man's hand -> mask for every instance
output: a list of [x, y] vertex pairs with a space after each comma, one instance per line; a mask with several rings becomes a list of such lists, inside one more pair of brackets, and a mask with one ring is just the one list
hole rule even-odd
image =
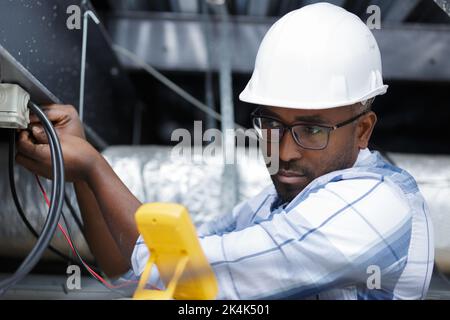
[[[59, 136], [64, 135], [70, 135], [85, 139], [85, 135], [83, 127], [78, 114], [76, 110], [73, 106], [69, 105], [55, 105], [46, 106], [41, 108], [52, 123], [56, 130]], [[42, 125], [36, 115], [32, 114], [30, 117], [30, 127], [32, 130], [35, 128], [44, 130], [43, 129]]]
[[[16, 161], [30, 171], [38, 175], [52, 180], [51, 159], [50, 150], [45, 132], [37, 132], [38, 129], [33, 129], [33, 136], [27, 131], [21, 131], [18, 141], [18, 153], [16, 156]], [[65, 172], [65, 177], [67, 182], [85, 181], [99, 156], [98, 152], [85, 140], [75, 136], [68, 135], [59, 136], [64, 158]]]
[[[85, 235], [91, 250], [99, 264], [106, 274], [112, 277], [118, 276], [128, 271], [131, 266], [130, 260], [133, 249], [139, 234], [134, 219], [134, 215], [137, 209], [141, 204], [127, 188], [106, 161], [85, 139], [83, 128], [75, 109], [69, 106], [54, 105], [43, 108], [49, 120], [53, 123], [61, 143], [65, 166], [66, 180], [74, 182], [79, 206], [83, 218]], [[40, 122], [35, 116], [31, 116], [31, 123], [30, 130], [21, 132], [18, 141], [18, 153], [16, 157], [18, 163], [33, 172], [47, 178], [51, 178], [51, 157], [47, 137]]]
[[[56, 130], [61, 143], [64, 159], [66, 180], [72, 182], [85, 180], [90, 170], [94, 165], [99, 156], [98, 152], [86, 141], [83, 128], [76, 111], [72, 106], [52, 105], [43, 108], [45, 113], [54, 126]], [[17, 147], [18, 153], [15, 159], [18, 163], [34, 173], [47, 178], [51, 180], [51, 157], [47, 137], [42, 125], [35, 115], [30, 115], [30, 123], [31, 133], [28, 131], [22, 131], [19, 136]]]

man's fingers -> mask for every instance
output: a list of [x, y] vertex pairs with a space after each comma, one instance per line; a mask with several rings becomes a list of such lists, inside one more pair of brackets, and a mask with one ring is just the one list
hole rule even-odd
[[[67, 117], [67, 113], [62, 110], [58, 109], [42, 109], [47, 117], [51, 122], [58, 122], [62, 120]], [[30, 123], [33, 124], [40, 123], [39, 119], [35, 114], [31, 114], [30, 117]]]
[[48, 144], [48, 139], [47, 135], [42, 126], [43, 125], [33, 125], [32, 124], [31, 129], [33, 136], [38, 144]]
[[[42, 111], [46, 114], [50, 121], [54, 122], [67, 117], [74, 114], [76, 115], [77, 114], [76, 110], [73, 106], [69, 105], [54, 104], [40, 107]], [[30, 119], [31, 123], [35, 123], [40, 122], [38, 117], [34, 114], [30, 114]]]
[[21, 133], [20, 131], [17, 141], [17, 150], [18, 152], [28, 156], [33, 155], [35, 152], [35, 148], [36, 148], [35, 144], [31, 141], [30, 134], [28, 131], [22, 131]]
[[31, 140], [29, 131], [22, 131], [19, 135], [17, 146], [18, 152], [34, 160], [39, 161], [43, 161], [47, 160], [50, 156], [50, 150], [48, 144], [36, 144]]
[[36, 114], [30, 113], [29, 120], [30, 118], [30, 124], [40, 123], [40, 122], [39, 118], [35, 115]]

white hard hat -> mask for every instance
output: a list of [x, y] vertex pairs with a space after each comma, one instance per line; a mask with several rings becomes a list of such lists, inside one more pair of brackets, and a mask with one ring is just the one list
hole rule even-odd
[[327, 3], [316, 3], [288, 13], [273, 25], [265, 36], [259, 49], [253, 74], [247, 86], [240, 96], [240, 100], [250, 103], [269, 106], [302, 109], [325, 109], [355, 104], [386, 93], [388, 86], [383, 85], [381, 55], [376, 40], [367, 26], [355, 15], [340, 7]]

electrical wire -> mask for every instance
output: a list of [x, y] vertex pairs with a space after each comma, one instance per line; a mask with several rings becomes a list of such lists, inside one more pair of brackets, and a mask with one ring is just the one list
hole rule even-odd
[[61, 146], [55, 130], [43, 111], [37, 105], [30, 101], [28, 104], [29, 109], [39, 118], [44, 128], [49, 141], [52, 165], [52, 174], [53, 180], [48, 214], [44, 224], [42, 232], [38, 238], [36, 243], [32, 250], [21, 264], [13, 275], [0, 281], [0, 295], [3, 295], [7, 290], [25, 277], [35, 266], [38, 262], [50, 243], [56, 230], [59, 221], [61, 216], [61, 211], [63, 206], [65, 182], [64, 179], [64, 163]]
[[[9, 152], [8, 161], [8, 169], [10, 189], [15, 207], [20, 217], [29, 231], [36, 239], [39, 238], [39, 235], [35, 228], [32, 226], [25, 213], [18, 197], [14, 176], [15, 156], [15, 131], [13, 128], [10, 132]], [[70, 257], [53, 247], [54, 246], [49, 245], [48, 249], [59, 257], [72, 263], [76, 262]]]
[[[78, 215], [70, 200], [69, 196], [66, 191], [65, 196], [65, 203], [72, 217], [76, 224], [86, 243], [88, 243], [84, 228], [84, 224], [81, 219]], [[69, 225], [67, 224], [65, 215], [63, 210], [62, 215], [65, 221], [66, 226], [69, 233]], [[95, 262], [92, 268], [99, 273], [99, 269]]]
[[[108, 289], [114, 290], [127, 287], [138, 283], [133, 281], [128, 281], [123, 283], [119, 285], [113, 285], [109, 283], [89, 266], [84, 260], [81, 256], [78, 250], [74, 244], [70, 229], [64, 212], [62, 212], [62, 218], [66, 226], [66, 231], [60, 223], [58, 225], [59, 230], [61, 231], [74, 254], [78, 259], [83, 266], [89, 273], [93, 277], [106, 287]], [[50, 204], [49, 200], [46, 192], [41, 182], [40, 181], [38, 176], [36, 176], [36, 179], [45, 201], [48, 207]]]
[[[61, 215], [67, 228], [67, 232], [59, 222], [57, 225], [69, 245], [73, 253], [90, 275], [97, 280], [108, 289], [115, 290], [127, 287], [136, 282], [128, 281], [119, 285], [113, 285], [109, 283], [103, 278], [90, 266], [83, 260], [76, 247], [73, 242], [68, 223], [61, 206]], [[15, 183], [14, 174], [15, 150], [15, 131], [11, 129], [11, 138], [9, 152], [9, 175], [11, 191], [17, 211], [30, 232], [38, 239], [41, 237], [28, 220], [19, 200]], [[70, 202], [68, 195], [64, 191], [64, 199], [76, 222], [81, 231], [83, 231], [83, 226], [74, 209]], [[66, 260], [74, 264], [78, 264], [76, 260], [62, 253], [49, 245], [49, 250]], [[42, 193], [48, 207], [51, 209], [52, 202], [48, 197], [40, 181], [38, 176], [36, 176], [36, 180]], [[49, 134], [48, 139], [53, 161], [53, 155], [56, 150], [55, 141], [54, 137]], [[0, 288], [0, 295], [4, 293], [10, 286], [14, 285], [17, 281], [9, 280], [3, 289], [3, 284]], [[45, 124], [43, 128], [48, 129]], [[48, 222], [49, 218], [45, 220]]]
[[[69, 208], [72, 208], [64, 189], [65, 185], [64, 176], [64, 163], [61, 146], [55, 130], [43, 111], [42, 112], [38, 106], [31, 102], [27, 105], [33, 113], [38, 117], [42, 124], [46, 133], [48, 139], [51, 157], [53, 184], [52, 182], [51, 198], [49, 199], [38, 177], [36, 179], [49, 209], [41, 235], [37, 235], [37, 233], [28, 220], [20, 204], [15, 186], [14, 175], [14, 171], [10, 170], [11, 191], [16, 205], [20, 215], [26, 225], [37, 238], [37, 242], [31, 251], [12, 276], [0, 281], [0, 296], [4, 294], [7, 290], [21, 280], [34, 268], [49, 245], [57, 228], [61, 231], [74, 254], [90, 274], [107, 288], [111, 290], [115, 290], [137, 284], [137, 281], [126, 281], [118, 285], [112, 285], [99, 275], [84, 261], [73, 243], [68, 224], [65, 216], [62, 211], [65, 197]], [[10, 159], [14, 160], [15, 152], [15, 135], [13, 131], [11, 138], [14, 142], [10, 147]], [[67, 228], [67, 232], [58, 221], [63, 218]], [[64, 255], [53, 248], [54, 252], [59, 255], [62, 255], [70, 261], [74, 261], [69, 257]], [[79, 226], [82, 231], [81, 220]], [[15, 169], [13, 165], [10, 169]], [[14, 164], [13, 160], [10, 164]]]
[[[96, 272], [85, 263], [78, 251], [74, 245], [71, 234], [69, 229], [69, 225], [64, 214], [64, 212], [62, 212], [62, 217], [66, 226], [67, 230], [67, 231], [62, 227], [60, 223], [58, 223], [58, 227], [60, 231], [61, 231], [69, 245], [73, 253], [83, 265], [89, 273], [95, 277], [97, 279], [98, 275]], [[50, 202], [46, 193], [46, 192], [41, 183], [38, 176], [36, 176], [36, 180], [38, 184], [43, 196], [48, 207], [50, 203]]]
[[[26, 215], [19, 200], [14, 177], [15, 155], [15, 130], [11, 130], [10, 133], [9, 158], [9, 164], [8, 162], [9, 171], [9, 175], [10, 189], [15, 206], [18, 213], [27, 228], [33, 236], [37, 239], [39, 235], [35, 228], [31, 224]], [[66, 192], [64, 195], [65, 202], [72, 216], [83, 236], [85, 238], [83, 225], [74, 208], [71, 203]], [[76, 264], [78, 262], [76, 260], [58, 250], [51, 245], [47, 248], [56, 255], [72, 264]]]

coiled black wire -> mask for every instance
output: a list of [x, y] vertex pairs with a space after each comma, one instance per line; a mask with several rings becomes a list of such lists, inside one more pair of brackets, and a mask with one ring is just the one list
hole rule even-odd
[[25, 277], [34, 267], [38, 262], [50, 243], [55, 232], [61, 216], [61, 211], [63, 207], [65, 182], [64, 177], [64, 164], [61, 146], [55, 130], [43, 111], [36, 105], [32, 102], [29, 102], [28, 106], [33, 113], [37, 116], [42, 123], [49, 141], [52, 165], [52, 174], [53, 180], [51, 194], [51, 201], [48, 215], [44, 224], [42, 232], [39, 236], [35, 245], [31, 251], [12, 276], [0, 281], [0, 295], [3, 295], [7, 290]]
[[[15, 130], [11, 130], [10, 135], [9, 158], [9, 177], [10, 187], [15, 206], [22, 220], [30, 232], [37, 238], [40, 237], [38, 233], [30, 223], [21, 205], [17, 192], [14, 177], [15, 153]], [[75, 245], [73, 249], [76, 256], [75, 259], [68, 256], [62, 253], [50, 245], [49, 245], [48, 249], [60, 257], [73, 264], [81, 263], [84, 267], [84, 263]], [[64, 196], [65, 202], [70, 212], [80, 231], [84, 234], [84, 228], [82, 223], [70, 201], [68, 194], [65, 191]], [[71, 233], [70, 228], [63, 210], [62, 209], [61, 215], [65, 223], [70, 241], [74, 241]], [[87, 271], [95, 278], [95, 275], [85, 266]], [[98, 273], [99, 271], [95, 266], [91, 268]], [[52, 146], [51, 142], [49, 141], [49, 145]]]
[[[15, 131], [13, 128], [10, 132], [9, 153], [8, 165], [8, 169], [10, 189], [15, 206], [18, 213], [27, 228], [33, 235], [36, 239], [40, 236], [39, 235], [35, 228], [30, 223], [22, 207], [18, 196], [14, 178], [15, 152]], [[76, 261], [55, 248], [53, 246], [49, 245], [48, 249], [55, 254], [63, 259], [73, 263]]]

